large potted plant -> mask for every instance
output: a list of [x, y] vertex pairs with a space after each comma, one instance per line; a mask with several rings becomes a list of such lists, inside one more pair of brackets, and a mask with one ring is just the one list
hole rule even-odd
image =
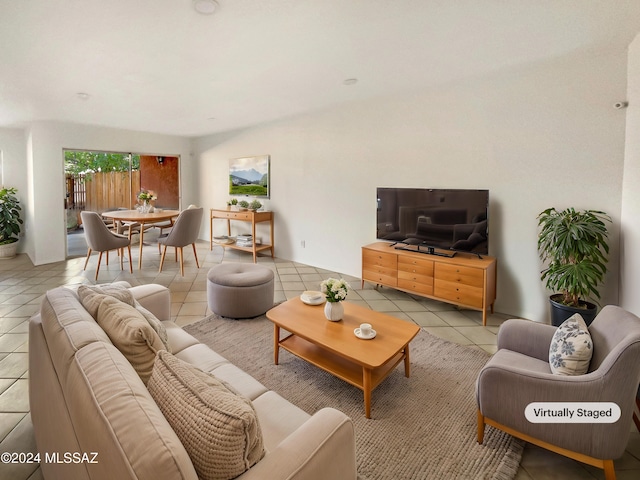
[[16, 197], [17, 189], [12, 187], [3, 187], [0, 191], [0, 259], [13, 258], [16, 254], [17, 248], [22, 221], [20, 214], [21, 209], [18, 198]]
[[538, 238], [538, 250], [540, 257], [547, 267], [541, 271], [541, 277], [547, 288], [555, 293], [550, 296], [552, 324], [557, 326], [578, 311], [589, 325], [597, 313], [597, 305], [589, 301], [601, 298], [598, 289], [607, 271], [606, 265], [609, 248], [607, 243], [608, 233], [605, 222], [611, 222], [611, 218], [604, 212], [595, 210], [584, 210], [580, 211], [570, 208], [560, 211], [550, 207], [538, 215], [538, 224], [540, 231]]

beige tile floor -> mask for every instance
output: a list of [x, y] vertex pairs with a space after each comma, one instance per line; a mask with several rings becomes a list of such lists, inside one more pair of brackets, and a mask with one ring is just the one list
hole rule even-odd
[[[47, 290], [61, 285], [93, 283], [97, 254], [92, 257], [87, 272], [83, 272], [84, 258], [72, 258], [67, 261], [34, 267], [26, 255], [20, 255], [14, 259], [0, 261], [0, 452], [36, 452], [28, 401], [28, 318], [38, 311], [42, 296]], [[416, 323], [435, 335], [474, 348], [481, 348], [491, 353], [495, 351], [496, 334], [500, 325], [509, 316], [500, 314], [490, 315], [487, 328], [482, 326], [479, 312], [460, 310], [450, 305], [412, 296], [387, 288], [376, 290], [368, 283], [363, 290], [359, 279], [342, 275], [353, 287], [348, 300]], [[198, 242], [198, 253], [202, 268], [196, 269], [192, 254], [186, 253], [185, 277], [181, 277], [176, 262], [166, 262], [162, 273], [158, 273], [159, 257], [152, 232], [144, 238], [150, 242], [143, 250], [143, 270], [137, 270], [137, 248], [133, 248], [134, 274], [120, 271], [118, 262], [112, 257], [111, 265], [100, 268], [99, 284], [123, 279], [133, 284], [158, 283], [169, 287], [172, 297], [172, 316], [178, 324], [185, 325], [200, 319], [208, 313], [206, 298], [206, 273], [212, 265], [225, 261], [251, 261], [250, 255], [231, 250], [225, 251], [217, 246], [210, 252], [208, 242]], [[527, 446], [517, 478], [523, 480], [603, 478], [602, 472], [535, 447]], [[276, 274], [276, 302], [291, 298], [308, 289], [317, 290], [322, 279], [341, 274], [283, 260], [260, 257], [259, 262], [272, 268]], [[625, 457], [615, 462], [618, 479], [640, 479], [640, 435], [630, 423], [631, 437]], [[0, 479], [33, 480], [42, 478], [40, 470], [35, 464], [0, 464]], [[82, 235], [71, 235], [69, 252], [87, 252]]]

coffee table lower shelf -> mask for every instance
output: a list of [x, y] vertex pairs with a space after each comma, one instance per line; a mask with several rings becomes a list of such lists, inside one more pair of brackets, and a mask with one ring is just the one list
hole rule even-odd
[[311, 364], [360, 389], [364, 392], [365, 416], [370, 419], [371, 401], [371, 393], [395, 368], [400, 362], [405, 361], [405, 376], [409, 378], [409, 362], [408, 343], [404, 348], [382, 365], [372, 368], [351, 361], [308, 341], [301, 337], [292, 334], [278, 341], [279, 332], [276, 331], [274, 355], [274, 362], [277, 366], [279, 361], [278, 348], [280, 347], [286, 350]]

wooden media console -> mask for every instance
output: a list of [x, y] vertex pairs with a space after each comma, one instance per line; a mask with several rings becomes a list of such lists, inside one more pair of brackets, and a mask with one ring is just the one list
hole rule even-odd
[[458, 252], [452, 257], [425, 254], [405, 249], [396, 249], [392, 243], [378, 242], [362, 247], [362, 287], [366, 281], [464, 307], [482, 311], [483, 326], [486, 325], [487, 313], [489, 309], [492, 313], [496, 297], [497, 261], [494, 257], [486, 256], [479, 257], [473, 254]]

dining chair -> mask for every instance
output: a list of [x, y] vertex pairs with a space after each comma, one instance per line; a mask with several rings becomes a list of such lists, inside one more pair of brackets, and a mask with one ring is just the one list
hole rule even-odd
[[126, 246], [129, 256], [130, 273], [132, 273], [132, 265], [131, 256], [130, 239], [126, 236], [114, 233], [106, 226], [101, 216], [97, 212], [81, 211], [81, 217], [83, 226], [88, 247], [87, 255], [83, 271], [86, 270], [89, 259], [93, 251], [99, 251], [98, 263], [96, 270], [95, 279], [97, 280], [103, 252], [107, 252], [106, 259], [106, 263], [108, 266], [109, 258], [109, 250], [118, 250], [120, 253], [120, 263], [121, 271], [123, 268], [123, 250]]
[[176, 253], [179, 254], [180, 268], [181, 275], [184, 276], [184, 258], [183, 247], [192, 244], [194, 255], [197, 267], [199, 268], [195, 242], [197, 241], [203, 215], [203, 208], [188, 208], [180, 213], [169, 233], [162, 235], [158, 238], [158, 243], [163, 245], [159, 271], [161, 273], [168, 245], [176, 248]]

